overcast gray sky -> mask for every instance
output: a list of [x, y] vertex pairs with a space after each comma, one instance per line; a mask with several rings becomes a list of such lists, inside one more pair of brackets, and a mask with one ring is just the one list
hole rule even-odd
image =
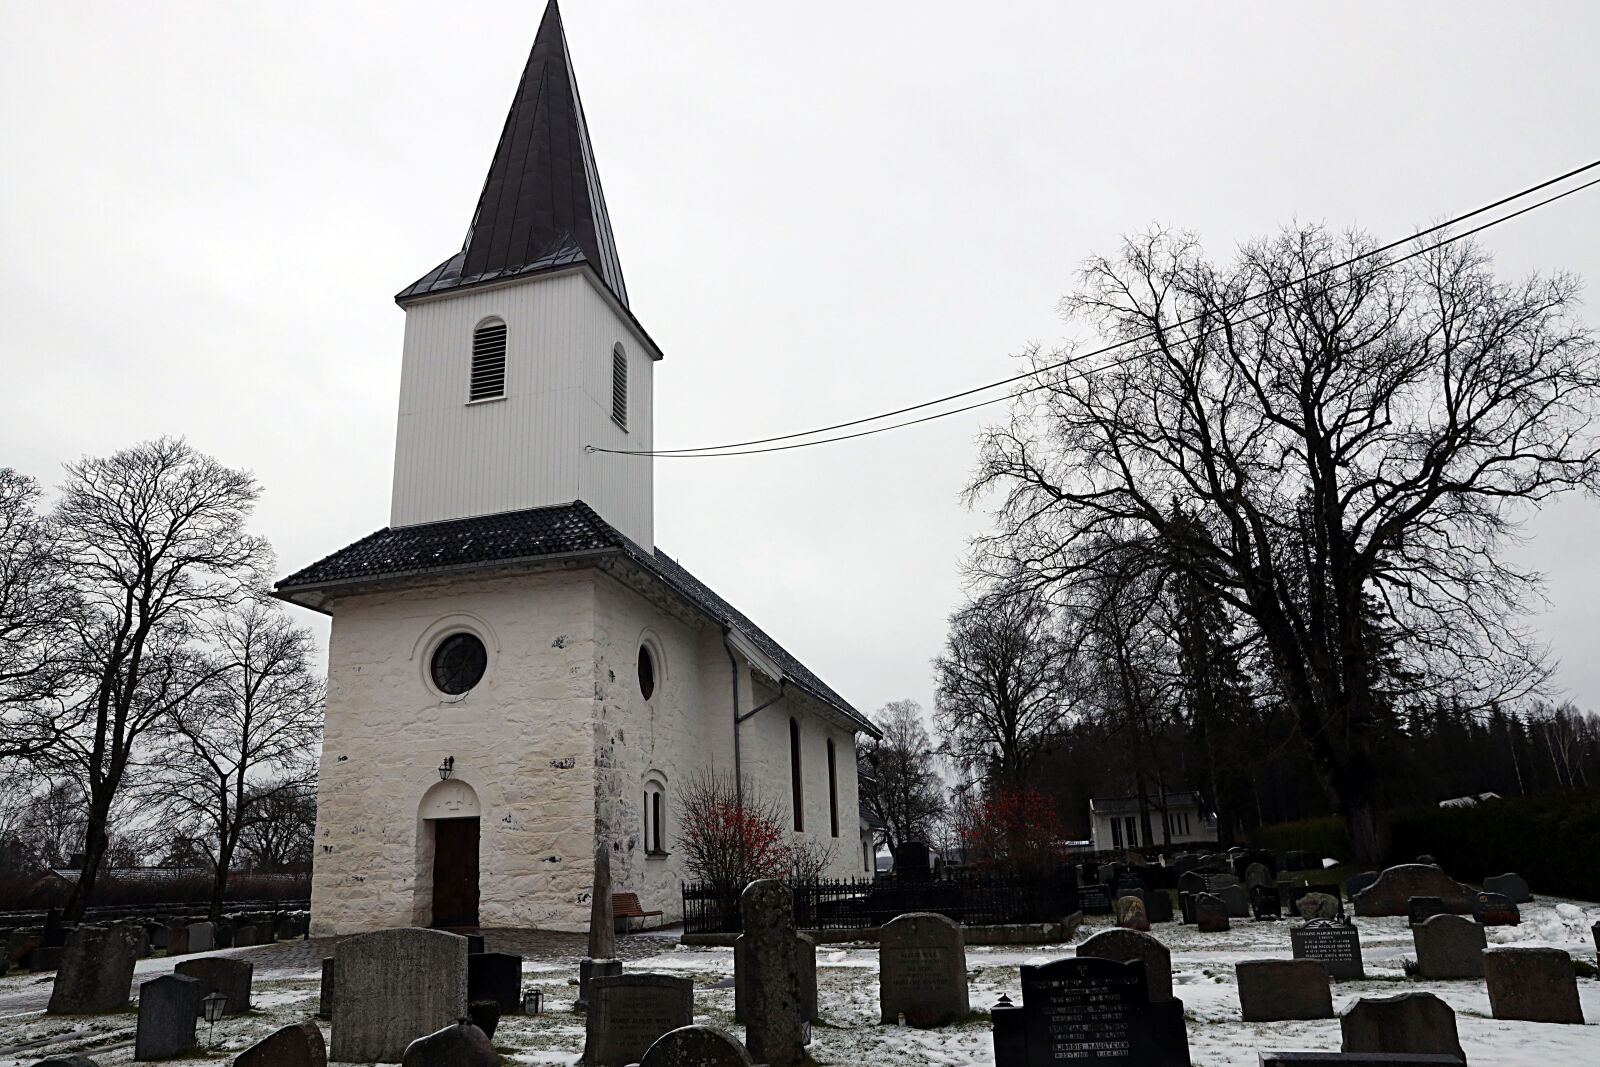
[[[894, 407], [1011, 373], [1013, 353], [1067, 335], [1054, 309], [1082, 258], [1155, 221], [1196, 230], [1217, 256], [1293, 217], [1362, 226], [1389, 239], [1600, 156], [1600, 4], [1551, 4], [743, 3], [566, 1], [564, 19], [634, 310], [667, 354], [656, 370], [658, 447], [761, 437]], [[459, 248], [543, 3], [0, 3], [0, 239], [0, 460], [54, 484], [62, 462], [168, 432], [258, 476], [265, 489], [255, 525], [275, 543], [284, 574], [387, 523], [403, 315], [391, 295]], [[758, 457], [658, 461], [656, 539], [866, 711], [905, 695], [931, 703], [929, 666], [959, 593], [963, 545], [987, 521], [958, 503], [982, 416], [976, 413], [862, 441]], [[1564, 663], [1557, 680], [1583, 705], [1600, 707], [1600, 580], [1592, 563], [1600, 507], [1572, 500], [1534, 518], [1523, 554], [1549, 573], [1551, 608], [1538, 624]], [[1600, 188], [1486, 234], [1503, 272], [1569, 268], [1600, 286]]]

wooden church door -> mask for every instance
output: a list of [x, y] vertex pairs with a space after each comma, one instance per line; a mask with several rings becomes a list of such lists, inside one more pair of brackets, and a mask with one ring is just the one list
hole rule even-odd
[[472, 927], [478, 925], [479, 889], [479, 818], [435, 819], [435, 851], [433, 869], [433, 925], [437, 927]]

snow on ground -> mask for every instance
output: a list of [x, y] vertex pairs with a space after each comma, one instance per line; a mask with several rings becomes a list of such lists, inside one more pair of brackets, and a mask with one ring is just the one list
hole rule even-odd
[[[870, 1067], [964, 1067], [994, 1063], [987, 1012], [1003, 992], [1020, 1004], [1019, 964], [1044, 962], [1072, 952], [1067, 946], [969, 948], [967, 956], [973, 1019], [937, 1030], [923, 1031], [878, 1023], [877, 950], [875, 945], [821, 945], [818, 955], [822, 1023], [813, 1028], [812, 1056], [820, 1063]], [[1225, 934], [1200, 934], [1195, 927], [1161, 923], [1154, 932], [1172, 950], [1175, 994], [1184, 1001], [1194, 1067], [1255, 1067], [1258, 1049], [1339, 1050], [1338, 1020], [1263, 1024], [1241, 1023], [1233, 966], [1242, 959], [1290, 956], [1288, 923], [1244, 921]], [[1493, 1021], [1482, 981], [1415, 981], [1404, 978], [1403, 963], [1413, 952], [1405, 918], [1357, 919], [1368, 979], [1335, 984], [1336, 1011], [1360, 997], [1423, 989], [1438, 994], [1456, 1010], [1461, 1039], [1470, 1064], [1506, 1067], [1600, 1064], [1600, 980], [1579, 979], [1585, 1027]], [[133, 1013], [86, 1017], [53, 1017], [4, 1009], [48, 990], [48, 976], [0, 977], [0, 1067], [23, 1067], [49, 1055], [90, 1054], [104, 1067], [132, 1063]], [[510, 1064], [572, 1065], [583, 1046], [583, 1017], [570, 1011], [576, 991], [572, 964], [554, 959], [529, 959], [524, 968], [527, 984], [545, 990], [545, 1015], [504, 1018], [494, 1039]], [[267, 970], [255, 983], [255, 1012], [218, 1023], [210, 1055], [184, 1061], [195, 1064], [227, 1064], [245, 1047], [281, 1026], [300, 1021], [316, 1011], [319, 972], [300, 965]], [[715, 1023], [743, 1035], [733, 1022], [732, 949], [683, 947], [663, 938], [649, 960], [629, 960], [628, 970], [657, 970], [694, 979], [697, 1020]], [[1595, 957], [1589, 927], [1600, 918], [1600, 905], [1544, 899], [1522, 908], [1523, 925], [1489, 929], [1492, 944], [1549, 945], [1591, 962]], [[160, 959], [140, 962], [141, 978], [167, 969]], [[1099, 918], [1078, 931], [1078, 942], [1109, 924]]]

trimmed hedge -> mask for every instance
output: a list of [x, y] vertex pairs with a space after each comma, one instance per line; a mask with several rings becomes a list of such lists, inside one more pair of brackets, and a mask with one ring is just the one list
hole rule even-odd
[[[1536, 895], [1542, 893], [1600, 902], [1600, 790], [1592, 789], [1495, 800], [1465, 808], [1420, 807], [1389, 813], [1387, 863], [1410, 862], [1423, 853], [1433, 856], [1453, 878], [1479, 884], [1485, 877], [1513, 871], [1527, 880]], [[1303, 850], [1348, 861], [1352, 851], [1342, 818], [1331, 816], [1263, 826], [1254, 837], [1261, 846], [1276, 851]]]

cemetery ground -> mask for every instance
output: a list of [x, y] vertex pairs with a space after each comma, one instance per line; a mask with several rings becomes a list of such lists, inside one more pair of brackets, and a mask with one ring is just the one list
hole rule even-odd
[[[1019, 966], [1072, 955], [1072, 945], [967, 948], [971, 1018], [934, 1031], [879, 1024], [877, 947], [868, 943], [817, 946], [821, 1023], [813, 1028], [812, 1056], [817, 1063], [872, 1067], [879, 1065], [992, 1065], [993, 1061], [988, 1010], [1003, 993], [1021, 1003]], [[1174, 992], [1184, 1002], [1192, 1061], [1196, 1067], [1254, 1067], [1258, 1049], [1339, 1050], [1338, 1020], [1242, 1023], [1233, 967], [1241, 960], [1290, 957], [1289, 922], [1236, 920], [1228, 933], [1200, 933], [1194, 926], [1160, 922], [1151, 930], [1172, 952]], [[1429, 981], [1406, 978], [1403, 963], [1415, 954], [1406, 918], [1357, 918], [1368, 978], [1334, 983], [1335, 1011], [1359, 997], [1429, 990], [1456, 1010], [1460, 1039], [1470, 1064], [1506, 1066], [1600, 1063], [1600, 979], [1578, 979], [1586, 1026], [1494, 1021], [1482, 980]], [[577, 965], [586, 947], [582, 935], [486, 930], [487, 948], [524, 956], [524, 984], [545, 992], [544, 1014], [503, 1016], [494, 1039], [505, 1064], [575, 1064], [585, 1043], [583, 1017], [572, 1011]], [[0, 1067], [23, 1067], [50, 1056], [91, 1055], [102, 1067], [133, 1063], [134, 1010], [93, 1016], [46, 1016], [51, 974], [0, 977]], [[332, 939], [314, 939], [180, 957], [229, 956], [251, 961], [255, 968], [253, 1012], [219, 1021], [209, 1050], [182, 1059], [189, 1064], [229, 1064], [239, 1052], [280, 1027], [303, 1021], [317, 1011], [321, 958], [332, 953]], [[713, 1022], [742, 1037], [743, 1028], [733, 1022], [733, 949], [681, 946], [671, 930], [619, 937], [618, 951], [629, 972], [649, 970], [693, 979], [696, 1022]], [[1559, 947], [1585, 963], [1596, 960], [1590, 927], [1600, 916], [1600, 904], [1544, 898], [1522, 907], [1522, 925], [1487, 928], [1488, 943]], [[159, 957], [138, 961], [134, 985], [170, 971], [176, 961]], [[1075, 934], [1074, 944], [1111, 925], [1109, 917], [1090, 917]]]

